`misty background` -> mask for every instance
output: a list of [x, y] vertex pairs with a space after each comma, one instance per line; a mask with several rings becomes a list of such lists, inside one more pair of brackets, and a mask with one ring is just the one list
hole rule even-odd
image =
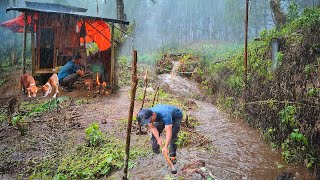
[[[199, 42], [222, 43], [243, 43], [244, 39], [245, 0], [181, 0], [177, 1], [167, 0], [124, 0], [126, 19], [136, 26], [133, 33], [124, 45], [122, 52], [130, 52], [132, 46], [140, 52], [147, 52], [186, 45]], [[264, 29], [274, 28], [274, 24], [268, 0], [251, 0], [249, 10], [249, 40], [258, 37], [260, 32]], [[37, 2], [55, 3], [72, 6], [87, 8], [88, 10], [86, 14], [92, 16], [97, 16], [116, 19], [116, 0], [38, 0]], [[1, 42], [0, 53], [7, 53], [13, 48], [22, 48], [22, 34], [15, 34], [5, 28], [0, 28], [0, 37], [3, 41]], [[6, 13], [5, 8], [12, 6], [17, 6], [21, 7], [25, 6], [25, 0], [2, 0], [0, 6], [0, 23], [20, 15], [20, 12], [12, 11]], [[319, 0], [294, 0], [301, 12], [306, 7], [315, 6], [319, 4]], [[283, 9], [287, 10], [292, 0], [281, 1]]]

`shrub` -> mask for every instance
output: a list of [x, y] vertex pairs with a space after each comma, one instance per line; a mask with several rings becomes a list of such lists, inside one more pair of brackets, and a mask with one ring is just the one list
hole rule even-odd
[[188, 132], [183, 131], [179, 131], [178, 136], [178, 141], [177, 139], [176, 144], [179, 148], [180, 147], [184, 146], [190, 143], [190, 133]]
[[104, 138], [101, 131], [100, 132], [98, 123], [94, 123], [90, 125], [85, 131], [86, 136], [86, 140], [88, 141], [89, 146], [95, 147], [99, 145], [102, 141], [103, 143]]
[[294, 106], [289, 106], [291, 105], [287, 106], [282, 110], [279, 113], [281, 121], [281, 123], [285, 125], [289, 125], [289, 127], [293, 127], [292, 128], [297, 126], [298, 124], [298, 123], [295, 118], [296, 111], [296, 107]]

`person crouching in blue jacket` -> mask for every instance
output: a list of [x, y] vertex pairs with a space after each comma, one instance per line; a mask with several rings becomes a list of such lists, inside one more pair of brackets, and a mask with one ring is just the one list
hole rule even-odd
[[62, 90], [67, 92], [71, 92], [73, 89], [74, 84], [77, 80], [79, 77], [83, 77], [84, 75], [84, 71], [79, 67], [81, 60], [81, 55], [82, 54], [78, 53], [76, 54], [75, 54], [73, 59], [70, 61], [69, 61], [62, 67], [61, 68], [58, 74], [59, 84], [59, 85], [63, 87]]

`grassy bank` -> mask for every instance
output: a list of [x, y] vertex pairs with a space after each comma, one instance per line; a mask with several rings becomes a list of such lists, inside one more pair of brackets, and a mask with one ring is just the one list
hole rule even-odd
[[[318, 122], [320, 118], [320, 88], [319, 83], [320, 47], [319, 43], [320, 13], [320, 9], [306, 9], [302, 16], [298, 18], [279, 30], [274, 29], [269, 31], [262, 31], [260, 41], [254, 41], [249, 44], [248, 57], [248, 87], [245, 101], [242, 100], [243, 82], [242, 76], [243, 72], [243, 50], [228, 57], [222, 63], [208, 63], [199, 68], [197, 75], [200, 76], [200, 81], [215, 98], [215, 103], [235, 116], [244, 118], [251, 125], [262, 130], [266, 139], [275, 147], [281, 148], [283, 157], [290, 162], [297, 162], [304, 163], [308, 168], [319, 167], [319, 162], [318, 158], [320, 154]], [[279, 43], [279, 50], [272, 55], [272, 44], [275, 40]]]
[[[203, 47], [189, 51], [179, 58], [181, 65], [179, 72], [192, 72], [192, 76], [189, 76], [201, 84], [208, 100], [215, 104], [226, 111], [232, 116], [244, 119], [252, 126], [261, 130], [265, 138], [273, 147], [281, 149], [283, 157], [289, 162], [298, 162], [302, 163], [309, 168], [315, 168], [319, 171], [319, 166], [320, 146], [319, 142], [320, 134], [319, 126], [320, 112], [320, 68], [320, 9], [316, 8], [314, 9], [306, 9], [303, 14], [280, 29], [275, 29], [261, 32], [261, 37], [249, 43], [248, 52], [248, 82], [246, 96], [246, 100], [242, 99], [242, 94], [244, 85], [243, 78], [243, 49], [233, 45], [226, 54], [223, 49], [213, 48], [211, 53], [204, 53], [208, 46], [204, 44]], [[166, 59], [162, 58], [158, 64], [163, 64], [165, 68], [171, 69], [170, 63], [165, 63]], [[276, 41], [278, 45], [277, 51], [273, 52], [272, 45]]]

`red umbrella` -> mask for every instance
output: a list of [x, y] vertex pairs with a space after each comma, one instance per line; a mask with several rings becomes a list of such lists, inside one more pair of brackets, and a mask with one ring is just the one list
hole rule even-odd
[[[24, 20], [25, 14], [23, 13], [17, 17], [10, 20], [4, 22], [0, 24], [0, 27], [5, 27], [9, 29], [14, 32], [18, 32], [21, 33], [23, 32], [24, 24]], [[31, 15], [28, 15], [27, 20], [27, 24], [30, 25], [31, 23]], [[34, 13], [34, 17], [33, 15], [34, 21], [38, 19], [38, 13]], [[34, 31], [36, 31], [36, 27], [34, 24]], [[29, 32], [31, 31], [27, 29], [28, 33]]]
[[[100, 51], [104, 51], [108, 49], [111, 45], [111, 36], [110, 29], [106, 22], [100, 20], [94, 21], [89, 21], [87, 20], [85, 24], [86, 36], [85, 40], [87, 41], [85, 42], [94, 42], [97, 44]], [[81, 21], [77, 23], [80, 30], [84, 21]], [[84, 42], [83, 38], [81, 38], [80, 41], [82, 43]]]

